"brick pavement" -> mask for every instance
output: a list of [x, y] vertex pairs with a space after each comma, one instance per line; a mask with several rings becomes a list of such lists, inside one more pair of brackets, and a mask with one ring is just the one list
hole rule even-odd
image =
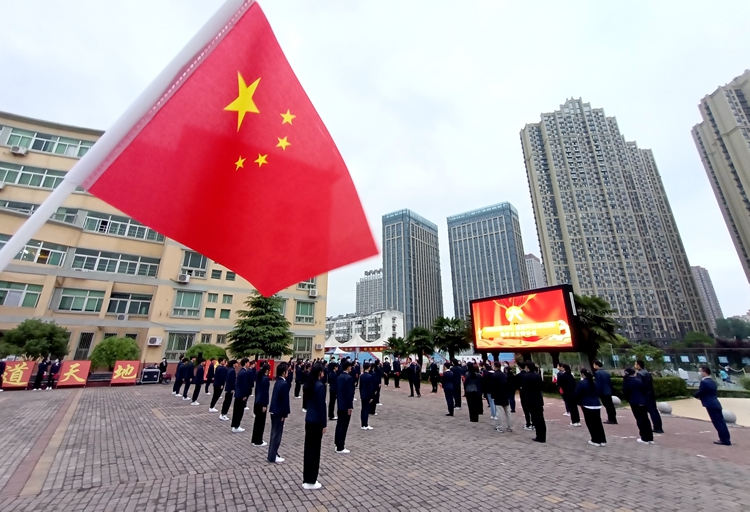
[[[200, 408], [171, 396], [171, 386], [152, 385], [127, 388], [95, 388], [83, 390], [48, 471], [36, 464], [44, 479], [40, 492], [28, 495], [31, 484], [7, 486], [11, 476], [36, 442], [45, 426], [77, 389], [37, 393], [28, 391], [3, 393], [0, 405], [0, 490], [2, 511], [61, 510], [185, 511], [314, 510], [452, 510], [500, 508], [510, 510], [677, 510], [681, 509], [742, 510], [750, 505], [750, 492], [746, 484], [750, 475], [750, 429], [732, 428], [733, 448], [712, 445], [716, 436], [709, 422], [664, 417], [665, 435], [657, 437], [657, 446], [643, 446], [635, 442], [637, 431], [630, 411], [621, 409], [619, 426], [606, 426], [609, 444], [606, 448], [590, 447], [586, 428], [569, 428], [560, 400], [547, 400], [548, 444], [531, 443], [532, 432], [522, 431], [522, 412], [515, 414], [516, 432], [497, 434], [486, 413], [477, 425], [469, 423], [466, 406], [452, 418], [446, 418], [442, 394], [409, 399], [404, 389], [385, 388], [378, 416], [371, 419], [372, 432], [358, 429], [358, 401], [348, 436], [349, 456], [334, 453], [332, 423], [325, 435], [319, 480], [325, 485], [319, 492], [301, 490], [303, 423], [300, 400], [292, 400], [293, 415], [289, 418], [280, 452], [288, 461], [280, 465], [265, 463], [266, 450], [250, 446], [252, 414], [245, 414], [243, 434], [231, 434], [229, 425], [208, 412], [208, 396], [202, 395]], [[51, 443], [43, 452], [48, 458], [56, 448]], [[264, 439], [269, 437], [270, 421]]]

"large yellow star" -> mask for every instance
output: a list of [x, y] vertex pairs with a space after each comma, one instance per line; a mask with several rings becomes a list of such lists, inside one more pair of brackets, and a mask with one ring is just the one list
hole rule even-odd
[[236, 170], [240, 170], [239, 169], [244, 167], [244, 163], [246, 159], [240, 156], [237, 162], [235, 162], [236, 168]]
[[239, 131], [246, 112], [259, 113], [259, 111], [253, 99], [254, 93], [261, 79], [259, 78], [247, 87], [241, 74], [238, 71], [239, 93], [237, 98], [223, 109], [227, 111], [234, 111], [238, 112], [237, 130]]
[[282, 125], [287, 123], [291, 125], [294, 118], [296, 118], [296, 115], [291, 114], [289, 109], [288, 108], [287, 113], [281, 113], [282, 119], [283, 117]]
[[290, 144], [292, 143], [288, 142], [287, 137], [281, 138], [276, 137], [278, 138], [278, 143], [276, 147], [280, 147], [284, 150], [285, 150], [287, 146], [292, 145]]
[[263, 155], [259, 154], [259, 157], [253, 162], [258, 163], [259, 168], [260, 167], [264, 164], [268, 164], [267, 159], [266, 161], [268, 155]]

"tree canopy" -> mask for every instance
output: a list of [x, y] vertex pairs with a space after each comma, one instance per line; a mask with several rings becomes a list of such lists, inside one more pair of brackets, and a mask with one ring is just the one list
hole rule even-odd
[[11, 355], [18, 355], [30, 360], [36, 360], [44, 357], [61, 358], [68, 354], [68, 343], [70, 335], [69, 331], [53, 322], [46, 322], [36, 319], [27, 319], [16, 327], [5, 332], [0, 345], [0, 357]]
[[715, 340], [706, 334], [701, 332], [688, 332], [683, 341], [676, 342], [672, 344], [672, 347], [679, 348], [698, 348], [713, 347], [715, 344]]
[[422, 356], [429, 356], [433, 354], [435, 346], [430, 330], [423, 327], [414, 327], [407, 336], [406, 341], [409, 349], [407, 353], [412, 353], [417, 355], [419, 364], [422, 365]]
[[387, 341], [387, 348], [384, 352], [391, 355], [399, 357], [407, 355], [409, 352], [409, 348], [404, 338], [392, 336]]
[[733, 338], [739, 341], [750, 337], [750, 323], [738, 318], [728, 318], [726, 319], [717, 319], [716, 324], [716, 334], [725, 338]]
[[104, 340], [95, 346], [89, 358], [92, 368], [107, 368], [113, 370], [116, 360], [123, 360], [132, 361], [140, 359], [140, 349], [136, 341], [130, 338], [122, 337], [111, 337]]
[[434, 347], [442, 351], [448, 352], [450, 361], [453, 361], [456, 353], [470, 348], [470, 342], [467, 336], [467, 329], [471, 330], [470, 323], [467, 327], [467, 322], [457, 318], [438, 317], [433, 324], [431, 329], [433, 342]]
[[200, 355], [205, 360], [209, 360], [213, 358], [218, 359], [228, 357], [225, 349], [216, 345], [210, 344], [200, 343], [192, 346], [185, 352], [185, 357], [189, 359], [193, 357], [197, 357]]
[[587, 356], [591, 365], [596, 358], [600, 345], [607, 343], [622, 344], [616, 332], [619, 326], [612, 316], [615, 312], [607, 301], [597, 296], [575, 295], [575, 302], [580, 324], [581, 349]]
[[228, 333], [227, 338], [230, 342], [226, 349], [235, 357], [244, 357], [255, 356], [256, 361], [261, 354], [273, 359], [274, 358], [292, 354], [293, 333], [289, 330], [290, 323], [281, 312], [283, 301], [277, 294], [267, 298], [255, 290], [244, 303], [249, 309], [237, 311], [239, 317], [232, 331]]

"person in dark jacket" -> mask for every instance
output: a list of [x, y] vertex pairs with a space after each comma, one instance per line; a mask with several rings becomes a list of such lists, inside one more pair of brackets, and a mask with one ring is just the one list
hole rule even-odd
[[455, 409], [461, 409], [462, 399], [461, 401], [462, 393], [461, 388], [464, 374], [463, 369], [457, 360], [453, 360], [452, 371], [454, 378], [454, 384], [453, 388], [454, 396], [454, 405]]
[[643, 383], [647, 403], [646, 404], [647, 410], [653, 424], [653, 433], [662, 434], [664, 433], [661, 417], [657, 407], [652, 376], [645, 367], [644, 361], [638, 360], [635, 365], [637, 372]]
[[338, 371], [339, 365], [336, 361], [328, 364], [329, 401], [328, 406], [328, 419], [332, 421], [338, 419], [334, 414], [337, 398], [337, 382], [339, 375]]
[[702, 366], [700, 370], [702, 378], [700, 382], [699, 389], [695, 394], [695, 398], [700, 399], [702, 404], [706, 409], [709, 416], [719, 436], [719, 440], [713, 443], [719, 445], [731, 446], [731, 441], [730, 434], [723, 415], [721, 404], [717, 398], [717, 384], [711, 377], [711, 370], [706, 366]]
[[589, 444], [598, 447], [606, 446], [606, 438], [604, 428], [601, 419], [601, 410], [602, 406], [599, 396], [600, 392], [594, 380], [593, 374], [587, 369], [582, 369], [581, 374], [583, 378], [576, 387], [575, 392], [576, 403], [581, 406], [587, 428], [590, 434]]
[[648, 418], [647, 401], [645, 387], [642, 381], [633, 368], [627, 368], [624, 373], [623, 388], [623, 393], [626, 399], [629, 403], [639, 429], [639, 435], [638, 442], [643, 443], [654, 444], [651, 424]]
[[598, 360], [593, 363], [595, 382], [602, 404], [606, 410], [607, 416], [606, 424], [617, 424], [616, 410], [612, 400], [613, 390], [612, 392], [611, 376], [609, 372], [603, 370], [603, 365], [601, 361]]
[[[309, 362], [304, 364], [303, 377], [303, 382], [306, 383], [308, 382], [311, 370], [313, 365]], [[307, 412], [307, 400], [308, 396], [303, 392], [302, 397], [302, 412]]]
[[202, 387], [205, 369], [205, 362], [198, 364], [195, 373], [193, 380], [195, 387], [193, 392], [191, 405], [200, 405], [197, 401]]
[[432, 393], [438, 393], [438, 383], [440, 379], [439, 372], [439, 368], [437, 364], [434, 359], [430, 359], [430, 364], [428, 370], [430, 380], [432, 387]]
[[234, 395], [234, 402], [232, 422], [231, 424], [233, 433], [240, 433], [246, 430], [241, 427], [241, 423], [250, 392], [250, 385], [249, 381], [250, 377], [250, 360], [247, 358], [243, 358], [240, 363], [241, 368], [237, 374], [237, 378]]
[[166, 373], [168, 366], [167, 359], [163, 358], [159, 365], [160, 374], [159, 375], [159, 384], [163, 383], [163, 379]]
[[6, 362], [4, 358], [0, 358], [0, 392], [2, 392], [3, 376], [5, 372], [7, 365], [6, 367]]
[[336, 381], [337, 391], [337, 404], [338, 414], [334, 440], [336, 449], [336, 453], [343, 454], [350, 453], [350, 450], [346, 449], [346, 437], [353, 409], [353, 404], [355, 392], [353, 379], [350, 374], [351, 370], [351, 366], [347, 360], [341, 363], [342, 372], [338, 376]]
[[[512, 417], [509, 405], [507, 386], [507, 375], [503, 370], [500, 361], [494, 362], [494, 371], [491, 375], [491, 380], [489, 383], [489, 389], [496, 411], [498, 408], [502, 411], [502, 415], [505, 419], [506, 423], [506, 430], [512, 433]], [[503, 433], [502, 419], [501, 417], [495, 431]], [[494, 418], [498, 420], [497, 411]]]
[[183, 395], [183, 400], [191, 400], [188, 396], [189, 389], [194, 377], [196, 357], [194, 356], [186, 363], [183, 369], [184, 388]]
[[531, 411], [530, 407], [526, 403], [526, 396], [523, 390], [523, 384], [527, 374], [526, 363], [521, 361], [518, 365], [521, 371], [516, 377], [516, 381], [519, 392], [519, 396], [521, 408], [523, 409], [525, 420], [524, 430], [534, 430], [534, 427], [530, 412]]
[[382, 405], [380, 402], [380, 391], [382, 384], [382, 369], [380, 366], [377, 360], [370, 365], [371, 369], [371, 373], [373, 380], [373, 399], [370, 406], [370, 410], [369, 414], [375, 416], [377, 415], [376, 408], [378, 405]]
[[269, 463], [283, 463], [285, 459], [279, 456], [278, 451], [282, 438], [285, 420], [289, 415], [291, 411], [290, 406], [289, 389], [291, 386], [287, 379], [289, 373], [288, 364], [281, 362], [276, 369], [276, 378], [270, 402], [269, 410], [271, 418], [271, 431], [267, 459]]
[[213, 382], [215, 375], [216, 365], [217, 361], [216, 358], [211, 358], [206, 369], [205, 380], [205, 392], [208, 396], [210, 394], [209, 387]]
[[536, 437], [532, 440], [541, 443], [546, 442], [546, 426], [543, 411], [543, 381], [541, 376], [537, 371], [536, 365], [529, 360], [524, 363], [525, 370], [521, 375], [521, 382], [520, 387], [522, 406], [525, 412], [528, 408], [532, 429], [536, 430]]
[[255, 416], [251, 441], [254, 447], [262, 447], [267, 445], [263, 438], [268, 407], [270, 400], [269, 394], [270, 386], [270, 380], [267, 374], [271, 367], [267, 363], [263, 363], [260, 370], [257, 374], [256, 381], [256, 389], [254, 407], [254, 414]]
[[464, 389], [470, 420], [470, 422], [478, 422], [478, 418], [482, 405], [482, 401], [480, 393], [480, 377], [473, 363], [469, 363], [467, 366], [467, 372], [464, 378]]
[[219, 365], [215, 368], [213, 383], [213, 396], [210, 405], [209, 412], [219, 412], [215, 407], [226, 383], [228, 370], [226, 364], [226, 358], [219, 358]]
[[303, 391], [307, 396], [308, 407], [305, 419], [305, 434], [303, 464], [303, 489], [313, 490], [323, 487], [317, 480], [320, 464], [320, 457], [322, 441], [322, 437], [327, 428], [326, 393], [325, 386], [319, 381], [323, 376], [324, 368], [322, 364], [316, 363], [311, 369]]
[[401, 376], [407, 381], [410, 387], [410, 393], [409, 397], [414, 397], [413, 381], [411, 375], [413, 369], [411, 357], [407, 357], [404, 363], [404, 366], [401, 372]]
[[416, 393], [417, 397], [421, 397], [420, 389], [422, 376], [421, 371], [421, 366], [418, 361], [419, 360], [414, 360], [411, 364], [411, 368], [409, 372], [410, 384], [410, 389], [414, 388], [413, 389]]
[[391, 364], [387, 358], [384, 359], [383, 368], [383, 378], [385, 386], [389, 386], [389, 380], [392, 371]]
[[399, 385], [401, 377], [401, 361], [399, 357], [395, 357], [393, 363], [392, 370], [394, 378], [394, 384], [395, 388], [399, 388]]
[[557, 375], [557, 383], [562, 392], [562, 397], [570, 414], [571, 420], [570, 425], [576, 427], [581, 427], [580, 416], [578, 409], [576, 395], [576, 382], [569, 365], [565, 364], [560, 365], [561, 370]]
[[374, 428], [369, 426], [369, 416], [371, 408], [371, 404], [374, 400], [375, 384], [374, 378], [371, 372], [371, 368], [369, 363], [364, 363], [363, 368], [363, 372], [360, 378], [359, 388], [361, 404], [361, 430], [371, 430]]
[[506, 363], [503, 369], [507, 379], [507, 395], [511, 413], [516, 413], [516, 400], [515, 398], [517, 389], [516, 378], [517, 377], [513, 372], [510, 366]]
[[223, 421], [229, 421], [227, 415], [233, 398], [236, 385], [237, 373], [240, 366], [237, 360], [234, 359], [229, 361], [227, 371], [225, 386], [225, 393], [220, 416], [219, 419]]
[[[257, 378], [258, 372], [257, 361], [251, 361], [249, 369], [248, 368], [249, 374], [249, 387], [250, 385], [248, 397], [253, 396], [253, 392]], [[248, 403], [245, 410], [249, 410], [249, 401]]]
[[182, 385], [184, 377], [184, 367], [187, 361], [187, 358], [183, 358], [183, 359], [179, 361], [176, 368], [175, 377], [175, 381], [173, 386], [173, 390], [172, 394], [175, 396], [179, 396], [180, 389]]
[[54, 376], [59, 373], [61, 364], [58, 358], [51, 365], [48, 373], [48, 377], [46, 389], [51, 390], [53, 386], [54, 382]]
[[49, 361], [45, 358], [38, 364], [37, 373], [33, 387], [33, 391], [41, 390], [42, 385], [44, 377], [46, 371], [49, 366]]
[[296, 379], [294, 394], [294, 398], [297, 399], [301, 398], [300, 391], [304, 382], [304, 365], [301, 360], [297, 362], [295, 369], [295, 381]]
[[446, 361], [444, 365], [444, 370], [441, 379], [441, 383], [446, 401], [448, 412], [445, 416], [453, 416], [455, 407], [454, 400], [454, 386], [455, 378], [451, 369], [452, 367], [450, 362]]

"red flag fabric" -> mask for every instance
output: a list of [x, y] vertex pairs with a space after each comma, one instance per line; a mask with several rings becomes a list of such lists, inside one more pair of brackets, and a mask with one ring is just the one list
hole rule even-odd
[[233, 270], [266, 296], [319, 274], [377, 254], [377, 249], [350, 174], [332, 139], [288, 63], [259, 4], [255, 3], [236, 15], [225, 31], [199, 57], [165, 99], [145, 117], [83, 185], [93, 194], [146, 225]]

